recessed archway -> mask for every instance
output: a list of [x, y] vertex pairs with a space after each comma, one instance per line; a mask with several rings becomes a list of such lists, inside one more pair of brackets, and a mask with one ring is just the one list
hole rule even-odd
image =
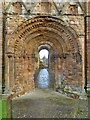
[[73, 86], [77, 87], [82, 88], [82, 82], [83, 84], [81, 73], [82, 75], [82, 56], [79, 42], [77, 33], [63, 21], [54, 17], [46, 16], [39, 16], [34, 18], [30, 20], [24, 22], [11, 34], [11, 38], [7, 41], [6, 45], [6, 52], [5, 59], [8, 61], [6, 67], [6, 90], [11, 89], [11, 91], [16, 91], [14, 92], [18, 94], [21, 91], [27, 92], [31, 90], [29, 89], [34, 89], [35, 86], [34, 81], [34, 77], [36, 68], [38, 68], [39, 56], [38, 52], [42, 49], [46, 48], [49, 52], [49, 66], [50, 70], [54, 72], [56, 84], [60, 83], [59, 87], [63, 88], [64, 89], [69, 83], [69, 86]]

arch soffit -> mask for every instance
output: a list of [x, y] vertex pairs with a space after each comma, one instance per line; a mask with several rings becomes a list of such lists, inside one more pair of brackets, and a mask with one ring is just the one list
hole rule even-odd
[[52, 48], [48, 50], [50, 51], [48, 52], [51, 52], [51, 50], [55, 52], [55, 53], [59, 53], [62, 54], [63, 52], [62, 48], [61, 47], [59, 48], [58, 49], [56, 45], [55, 47], [55, 44], [49, 41], [45, 41], [47, 40], [37, 43], [39, 44], [33, 45], [36, 43], [31, 44], [35, 47], [33, 47], [29, 49], [30, 51], [30, 52], [34, 49], [36, 51], [38, 51], [38, 47], [42, 45], [47, 44]]
[[[68, 39], [66, 42], [64, 38], [63, 40], [63, 37], [57, 34], [58, 32], [59, 31], [54, 32], [52, 31], [48, 31], [43, 33], [41, 32], [37, 33], [39, 32], [34, 32], [32, 35], [28, 34], [30, 35], [26, 37], [25, 40], [28, 44], [31, 40], [36, 39], [40, 37], [42, 37], [43, 40], [43, 37], [47, 37], [47, 38], [52, 40], [53, 43], [56, 39], [58, 42], [58, 44], [59, 42], [62, 46], [65, 52], [66, 50], [66, 48], [68, 48], [68, 51], [70, 49], [70, 45], [68, 41]], [[67, 38], [66, 37], [66, 39], [67, 39]], [[53, 42], [53, 40], [54, 40], [54, 41]], [[67, 46], [67, 47], [66, 47], [66, 46]]]
[[[42, 37], [37, 38], [39, 37], [36, 38], [38, 39], [34, 39], [27, 45], [32, 47], [33, 45], [34, 47], [35, 48], [39, 48], [37, 47], [43, 44], [47, 44], [51, 46], [51, 47], [54, 51], [58, 51], [62, 53], [65, 52], [61, 44], [62, 43], [60, 43], [55, 39], [51, 38], [53, 39], [45, 38], [44, 37], [42, 41], [39, 39], [42, 39]], [[48, 39], [49, 39], [49, 40], [48, 41]], [[52, 41], [53, 41], [53, 42], [52, 43]], [[29, 48], [29, 47], [28, 46], [28, 48]]]
[[[32, 37], [36, 37], [41, 34], [45, 34], [49, 32], [50, 33], [54, 35], [56, 35], [52, 37], [58, 37], [64, 39], [62, 40], [66, 42], [65, 43], [69, 45], [70, 43], [70, 45], [72, 48], [71, 47], [72, 50], [76, 48], [75, 47], [77, 48], [76, 40], [74, 39], [77, 39], [72, 36], [74, 35], [71, 35], [71, 31], [67, 31], [64, 27], [63, 30], [60, 25], [58, 30], [57, 28], [58, 28], [56, 24], [56, 27], [55, 24], [53, 25], [52, 23], [51, 26], [46, 25], [48, 26], [47, 27], [45, 26], [38, 26], [38, 28], [36, 27], [32, 27], [32, 30], [28, 32], [27, 33], [25, 36], [23, 33], [25, 32], [22, 32], [19, 36], [19, 38], [23, 37], [23, 36], [23, 34], [25, 38], [27, 38], [29, 35], [30, 37], [29, 41], [30, 39], [31, 41]], [[24, 31], [27, 31], [28, 27], [27, 29]], [[55, 26], [54, 28], [53, 26], [54, 26]]]
[[[62, 23], [63, 22], [59, 20], [59, 21], [56, 20], [51, 17], [52, 18], [46, 18], [48, 17], [44, 18], [38, 18], [34, 19], [36, 18], [27, 21], [22, 24], [13, 32], [9, 41], [8, 42], [8, 46], [12, 48], [14, 48], [14, 46], [13, 46], [15, 42], [17, 40], [19, 40], [26, 37], [24, 36], [23, 35], [25, 35], [25, 31], [26, 32], [26, 36], [27, 35], [29, 31], [27, 30], [33, 30], [33, 28], [36, 28], [36, 24], [38, 26], [42, 25], [39, 23], [38, 24], [36, 23], [41, 21], [42, 23], [47, 22], [47, 23], [52, 22], [50, 23], [52, 28], [54, 25], [56, 29], [53, 30], [53, 29], [51, 30], [55, 32], [55, 30], [57, 30], [58, 27], [58, 33], [60, 31], [64, 32], [65, 35], [66, 33], [66, 37], [70, 40], [68, 41], [72, 42], [72, 43], [71, 47], [74, 43], [73, 49], [74, 48], [75, 44], [77, 48], [77, 43], [74, 41], [76, 41], [75, 38], [77, 38], [77, 34], [73, 33], [72, 35], [72, 32], [70, 32], [71, 29], [70, 28], [66, 26], [64, 22]], [[16, 39], [13, 37], [16, 36]], [[71, 38], [72, 36], [73, 38], [74, 39]], [[20, 34], [22, 33], [22, 35]], [[13, 42], [13, 45], [12, 44]]]

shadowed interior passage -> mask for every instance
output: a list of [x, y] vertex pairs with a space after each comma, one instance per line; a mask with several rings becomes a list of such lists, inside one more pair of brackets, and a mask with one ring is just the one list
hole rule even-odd
[[40, 73], [39, 74], [38, 89], [39, 88], [48, 88], [49, 86], [49, 74], [47, 70], [48, 69], [41, 69]]

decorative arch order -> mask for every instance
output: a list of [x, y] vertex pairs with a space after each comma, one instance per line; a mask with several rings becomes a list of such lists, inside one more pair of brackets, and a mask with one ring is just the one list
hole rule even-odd
[[[62, 55], [59, 55], [59, 50], [63, 55], [63, 59], [64, 58], [67, 57], [64, 55], [68, 54], [70, 57], [70, 54], [74, 54], [74, 55], [79, 51], [79, 46], [78, 34], [68, 25], [62, 20], [58, 18], [47, 16], [37, 16], [39, 17], [35, 17], [24, 22], [19, 26], [17, 28], [11, 35], [9, 40], [7, 41], [6, 54], [6, 59], [8, 62], [6, 69], [7, 89], [9, 89], [9, 88], [16, 92], [20, 91], [28, 91], [31, 87], [31, 89], [34, 88], [34, 80], [33, 76], [34, 72], [34, 55], [33, 48], [38, 47], [35, 45], [34, 44], [38, 42], [38, 45], [42, 44], [42, 40], [39, 38], [43, 38], [43, 43], [45, 43], [45, 45], [49, 41], [51, 45], [53, 43], [52, 47], [55, 49], [55, 54], [54, 58], [57, 58], [62, 56]], [[55, 67], [56, 71], [56, 76], [58, 76], [61, 70], [56, 67]], [[32, 49], [30, 53], [29, 45], [33, 46], [32, 47]], [[64, 65], [66, 69], [70, 69], [72, 68], [68, 68], [68, 65]], [[66, 72], [66, 71], [62, 69], [62, 71]], [[66, 64], [67, 64], [67, 62], [63, 63]], [[74, 84], [75, 84], [75, 82], [71, 83]], [[56, 66], [59, 64], [57, 62], [57, 64]], [[30, 85], [27, 87], [25, 86]], [[12, 76], [9, 75], [13, 74], [12, 75]], [[33, 56], [32, 54], [33, 51]], [[63, 69], [63, 64], [62, 67]], [[46, 43], [44, 42], [46, 41]], [[19, 65], [19, 69], [18, 67]], [[67, 79], [69, 79], [68, 77]], [[65, 76], [66, 78], [66, 75]], [[57, 77], [56, 78], [57, 80]], [[16, 90], [17, 88], [17, 91]]]
[[72, 52], [77, 52], [78, 46], [79, 48], [78, 42], [79, 42], [77, 33], [72, 29], [70, 29], [72, 28], [66, 25], [68, 24], [64, 24], [66, 23], [60, 19], [54, 18], [55, 17], [45, 16], [40, 16], [36, 17], [24, 22], [19, 26], [18, 27], [11, 35], [11, 38], [8, 40], [7, 45], [7, 51], [9, 52], [13, 52], [14, 54], [15, 41], [18, 41], [23, 40], [25, 42], [29, 42], [25, 40], [29, 37], [29, 41], [40, 36], [41, 36], [46, 33], [46, 36], [50, 31], [50, 37], [57, 38], [58, 38], [58, 41], [62, 43], [62, 44], [64, 48], [64, 44], [67, 44], [67, 46], [70, 46], [69, 50], [74, 51]]

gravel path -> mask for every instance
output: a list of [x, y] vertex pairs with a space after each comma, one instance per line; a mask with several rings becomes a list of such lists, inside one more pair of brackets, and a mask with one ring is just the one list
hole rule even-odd
[[22, 96], [14, 98], [12, 101], [12, 114], [13, 118], [69, 118], [78, 117], [76, 118], [85, 117], [83, 118], [87, 117], [88, 102], [84, 100], [84, 101], [76, 99], [71, 98], [56, 92], [51, 89], [44, 89], [36, 88], [38, 89], [34, 89], [36, 90], [32, 92]]

